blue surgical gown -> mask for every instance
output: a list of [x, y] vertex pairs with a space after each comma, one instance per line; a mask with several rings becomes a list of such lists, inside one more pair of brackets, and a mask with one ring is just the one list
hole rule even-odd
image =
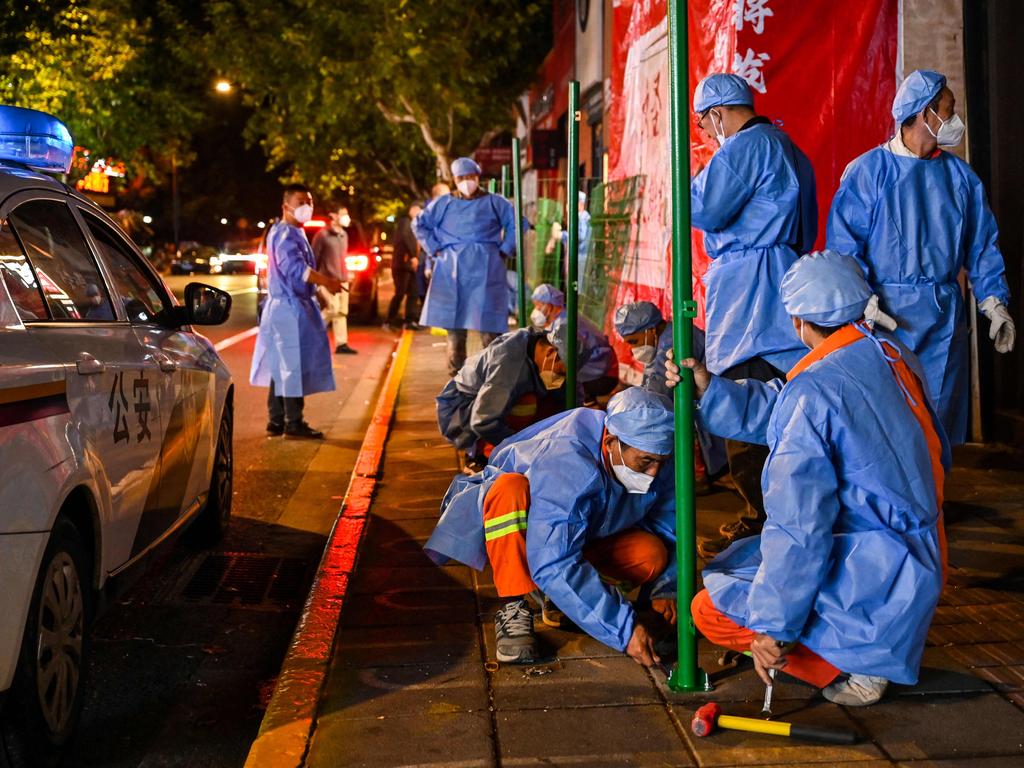
[[691, 184], [692, 226], [705, 232], [705, 246], [711, 262], [703, 279], [706, 287], [706, 364], [713, 373], [720, 373], [757, 355], [781, 370], [787, 370], [803, 356], [803, 348], [782, 305], [779, 293], [782, 277], [799, 255], [812, 249], [817, 230], [814, 173], [808, 159], [779, 128], [764, 121], [749, 126], [729, 137]]
[[833, 201], [827, 228], [827, 248], [858, 258], [872, 287], [880, 298], [880, 307], [898, 321], [897, 337], [915, 352], [924, 369], [929, 390], [951, 443], [957, 446], [965, 441], [968, 415], [969, 356], [967, 319], [958, 277], [965, 268], [979, 302], [993, 295], [1005, 304], [1009, 299], [1003, 258], [997, 244], [998, 230], [980, 179], [966, 163], [946, 151], [926, 160], [895, 155], [884, 144], [860, 156], [849, 165]]
[[414, 221], [414, 232], [427, 254], [433, 255], [432, 274], [420, 320], [421, 324], [446, 329], [467, 329], [490, 333], [507, 332], [509, 296], [504, 255], [515, 253], [514, 208], [506, 199], [498, 195], [486, 194], [468, 200], [450, 195], [439, 198], [427, 207]]
[[602, 582], [597, 570], [582, 556], [585, 545], [631, 528], [646, 530], [664, 539], [670, 554], [670, 565], [652, 586], [652, 596], [667, 596], [675, 591], [674, 531], [675, 512], [673, 468], [671, 462], [664, 464], [647, 494], [629, 494], [606, 470], [601, 448], [605, 414], [598, 410], [579, 408], [551, 417], [516, 434], [495, 449], [484, 472], [471, 477], [456, 477], [442, 502], [442, 516], [424, 549], [438, 564], [453, 558], [481, 571], [487, 563], [483, 525], [483, 501], [495, 478], [506, 471], [524, 474], [529, 481], [531, 501], [527, 526], [527, 557], [533, 581], [569, 618], [588, 634], [618, 651], [624, 651], [635, 626], [634, 609], [618, 590]]
[[251, 366], [250, 383], [255, 386], [269, 387], [273, 381], [276, 395], [282, 397], [299, 397], [335, 389], [331, 352], [325, 327], [315, 295], [315, 287], [304, 279], [307, 269], [315, 269], [315, 256], [302, 229], [279, 221], [271, 228], [267, 238], [268, 299], [262, 314]]
[[[738, 624], [785, 642], [799, 641], [844, 672], [879, 676], [904, 685], [916, 682], [928, 628], [942, 588], [942, 567], [938, 535], [939, 513], [934, 475], [927, 443], [896, 379], [875, 343], [865, 337], [827, 355], [787, 382], [730, 381], [716, 376], [698, 404], [698, 413], [712, 431], [729, 438], [768, 445], [771, 451], [761, 478], [767, 519], [761, 535], [738, 541], [713, 560], [704, 572], [704, 583], [715, 606]], [[939, 426], [944, 468], [949, 466], [948, 445]], [[904, 348], [904, 358], [920, 379], [920, 368]]]

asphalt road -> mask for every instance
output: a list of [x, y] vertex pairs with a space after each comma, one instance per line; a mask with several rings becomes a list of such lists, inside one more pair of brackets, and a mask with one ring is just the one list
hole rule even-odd
[[[105, 611], [94, 627], [88, 682], [90, 689], [78, 736], [69, 752], [67, 766], [117, 768], [168, 766], [241, 767], [258, 727], [328, 533], [340, 503], [395, 336], [376, 325], [350, 328], [350, 342], [361, 354], [334, 357], [338, 391], [307, 399], [306, 421], [331, 433], [323, 443], [266, 437], [266, 390], [249, 387], [248, 375], [255, 338], [246, 335], [220, 351], [235, 379], [235, 464], [232, 526], [226, 540], [211, 553], [196, 549], [184, 538], [153, 559], [139, 579]], [[192, 280], [207, 282], [234, 294], [232, 316], [224, 326], [207, 329], [212, 341], [223, 344], [255, 326], [255, 297], [253, 276], [170, 277], [167, 281], [178, 294]], [[391, 285], [381, 282], [381, 303], [390, 297]], [[331, 471], [322, 471], [325, 456], [332, 457]]]

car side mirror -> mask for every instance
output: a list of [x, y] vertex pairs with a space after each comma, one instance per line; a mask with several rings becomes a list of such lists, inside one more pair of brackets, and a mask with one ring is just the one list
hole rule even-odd
[[184, 290], [184, 312], [187, 323], [197, 325], [218, 325], [224, 323], [229, 317], [233, 298], [225, 291], [200, 283], [189, 283]]

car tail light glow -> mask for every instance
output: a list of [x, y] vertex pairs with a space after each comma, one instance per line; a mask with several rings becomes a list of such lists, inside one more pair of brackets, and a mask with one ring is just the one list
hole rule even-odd
[[369, 257], [365, 254], [352, 254], [345, 257], [346, 267], [349, 272], [364, 272], [369, 266]]

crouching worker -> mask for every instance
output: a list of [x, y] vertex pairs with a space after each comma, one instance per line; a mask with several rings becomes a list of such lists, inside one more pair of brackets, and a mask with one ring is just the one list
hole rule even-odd
[[[578, 316], [577, 325], [580, 349], [577, 379], [583, 387], [584, 404], [604, 406], [618, 385], [618, 360], [607, 336], [584, 316]], [[564, 293], [546, 282], [537, 286], [532, 293], [533, 309], [530, 316], [531, 325], [537, 329], [552, 329], [556, 320], [567, 318]]]
[[[700, 418], [717, 434], [770, 447], [762, 481], [767, 519], [761, 535], [737, 541], [711, 561], [704, 573], [704, 589], [692, 600], [693, 622], [709, 641], [732, 649], [752, 652], [757, 673], [767, 682], [767, 670], [778, 669], [823, 689], [824, 698], [841, 705], [862, 706], [878, 702], [889, 683], [915, 684], [929, 626], [942, 588], [946, 553], [941, 514], [944, 474], [949, 465], [948, 445], [930, 402], [917, 359], [889, 336], [874, 332], [861, 320], [872, 293], [853, 259], [828, 251], [804, 256], [789, 269], [780, 285], [783, 303], [801, 340], [812, 349], [781, 381], [731, 380], [709, 374], [696, 360], [683, 361], [694, 373]], [[669, 381], [677, 380], [675, 364], [669, 364]]]
[[621, 591], [609, 582], [648, 585], [656, 609], [672, 621], [674, 617], [674, 481], [670, 458], [673, 442], [673, 417], [668, 399], [635, 387], [612, 397], [606, 412], [583, 408], [570, 410], [528, 428], [496, 448], [485, 471], [473, 477], [456, 477], [442, 502], [442, 516], [424, 549], [439, 565], [452, 558], [481, 571], [490, 562], [497, 592], [503, 603], [495, 618], [497, 658], [500, 662], [529, 663], [541, 658], [526, 596], [538, 588], [577, 626], [598, 640], [648, 666], [657, 662], [652, 638]]
[[560, 411], [564, 405], [565, 365], [558, 351], [545, 332], [528, 329], [521, 329], [499, 336], [487, 347], [470, 357], [452, 380], [448, 382], [436, 398], [438, 423], [442, 436], [465, 454], [466, 468], [471, 471], [482, 470], [493, 447], [518, 431]]

